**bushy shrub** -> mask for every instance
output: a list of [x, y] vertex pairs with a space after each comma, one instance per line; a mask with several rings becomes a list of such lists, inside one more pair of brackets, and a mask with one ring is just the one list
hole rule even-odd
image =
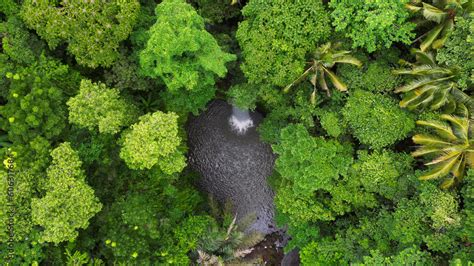
[[182, 171], [186, 164], [184, 154], [179, 148], [182, 139], [178, 136], [178, 123], [177, 125], [178, 116], [173, 113], [165, 113], [158, 111], [154, 113], [141, 116], [138, 123], [131, 125], [130, 130], [124, 132], [122, 137], [123, 141], [120, 156], [127, 164], [132, 169], [150, 169], [156, 165], [166, 174], [170, 174]]
[[374, 149], [383, 148], [405, 138], [415, 126], [415, 123], [412, 115], [398, 107], [396, 101], [387, 96], [376, 94], [366, 91], [360, 90], [356, 90], [349, 98], [342, 111], [343, 116], [352, 130], [355, 137], [363, 144], [368, 145]]
[[401, 42], [406, 44], [410, 44], [412, 39], [415, 35], [414, 30], [415, 24], [408, 21], [410, 14], [405, 5], [410, 0], [395, 0], [381, 1], [359, 0], [333, 0], [329, 2], [329, 6], [332, 10], [333, 25], [336, 31], [342, 32], [353, 41], [353, 47], [363, 47], [369, 52], [373, 52], [379, 49], [390, 47], [393, 42]]
[[250, 84], [259, 84], [261, 90], [265, 90], [265, 93], [259, 93], [265, 102], [270, 102], [275, 106], [279, 104], [272, 99], [264, 99], [269, 96], [268, 90], [273, 90], [272, 86], [283, 87], [289, 84], [304, 71], [306, 55], [314, 50], [320, 44], [327, 40], [330, 33], [329, 16], [320, 0], [312, 0], [303, 2], [279, 0], [250, 0], [242, 10], [245, 20], [240, 23], [236, 36], [241, 47], [244, 61], [241, 68]]
[[[215, 90], [214, 85], [217, 77], [223, 77], [228, 72], [225, 64], [236, 59], [235, 55], [223, 52], [212, 35], [206, 31], [203, 18], [197, 14], [193, 7], [182, 0], [165, 0], [157, 6], [155, 12], [158, 19], [148, 32], [149, 37], [145, 49], [140, 52], [140, 65], [144, 75], [153, 78], [160, 78], [165, 83], [168, 93], [164, 99], [176, 98], [175, 102], [167, 106], [178, 107], [172, 110], [177, 112], [189, 111], [196, 113], [205, 106], [206, 102], [210, 100], [214, 95]], [[179, 107], [187, 108], [179, 111]]]
[[140, 8], [139, 0], [112, 2], [103, 3], [99, 1], [82, 1], [78, 2], [72, 1], [42, 1], [28, 0], [23, 2], [22, 6], [21, 15], [28, 27], [34, 29], [40, 37], [47, 41], [50, 48], [55, 48], [63, 42], [68, 43], [68, 51], [75, 57], [79, 64], [94, 68], [101, 66], [110, 66], [118, 57], [118, 49], [120, 42], [126, 39], [130, 33], [138, 15]]

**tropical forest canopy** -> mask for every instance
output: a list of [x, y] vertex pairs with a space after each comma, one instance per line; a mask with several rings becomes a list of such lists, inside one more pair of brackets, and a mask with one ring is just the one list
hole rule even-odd
[[302, 265], [469, 265], [474, 262], [474, 1], [470, 0], [239, 0], [139, 0], [117, 1], [79, 0], [0, 0], [0, 153], [3, 163], [0, 186], [0, 264], [18, 265], [219, 265], [238, 262], [259, 241], [243, 233], [243, 226], [235, 224], [234, 215], [194, 187], [199, 176], [187, 166], [187, 117], [201, 113], [212, 99], [223, 99], [243, 109], [257, 110], [266, 116], [257, 129], [263, 142], [268, 143], [277, 156], [274, 172], [267, 180], [275, 192], [276, 224], [286, 228], [290, 238], [284, 252], [297, 248]]

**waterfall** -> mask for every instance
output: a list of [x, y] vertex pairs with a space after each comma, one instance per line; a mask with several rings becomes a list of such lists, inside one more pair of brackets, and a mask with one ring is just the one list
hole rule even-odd
[[253, 120], [252, 119], [249, 114], [249, 110], [244, 110], [234, 106], [232, 106], [232, 114], [229, 119], [229, 123], [231, 127], [237, 134], [241, 135], [245, 134], [248, 129], [254, 126]]

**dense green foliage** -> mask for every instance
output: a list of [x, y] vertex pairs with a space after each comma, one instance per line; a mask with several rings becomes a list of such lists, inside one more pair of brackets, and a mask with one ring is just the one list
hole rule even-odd
[[474, 1], [470, 0], [188, 0], [75, 1], [71, 0], [0, 0], [0, 215], [0, 265], [192, 265], [279, 264], [266, 259], [283, 255], [266, 244], [274, 240], [250, 229], [257, 216], [239, 217], [226, 199], [219, 203], [196, 186], [199, 176], [187, 162], [188, 140], [186, 131], [188, 118], [203, 112], [213, 99], [225, 100], [237, 106], [259, 111], [264, 119], [254, 127], [275, 155], [274, 172], [267, 180], [275, 194], [274, 206], [276, 224], [290, 235], [284, 253], [298, 248], [301, 265], [472, 265], [474, 261], [474, 97]]
[[274, 1], [251, 0], [242, 10], [245, 20], [240, 23], [236, 36], [242, 49], [244, 61], [241, 66], [247, 80], [260, 90], [259, 96], [266, 102], [275, 103], [274, 92], [269, 91], [275, 86], [283, 87], [289, 84], [303, 72], [305, 67], [305, 56], [328, 38], [330, 33], [329, 22], [329, 16], [320, 0], [313, 0], [304, 2], [290, 2], [282, 0]]
[[71, 147], [69, 143], [64, 143], [51, 152], [52, 162], [47, 171], [48, 180], [46, 186], [46, 192], [45, 196], [39, 199], [34, 198], [31, 203], [32, 213], [32, 221], [45, 229], [41, 232], [40, 241], [57, 243], [69, 240], [74, 240], [78, 234], [76, 230], [80, 228], [85, 229], [89, 224], [88, 220], [101, 209], [102, 205], [94, 195], [94, 190], [85, 183], [85, 178], [78, 155]]
[[410, 114], [398, 108], [396, 103], [390, 97], [375, 94], [368, 91], [356, 90], [349, 98], [342, 111], [343, 116], [353, 131], [355, 136], [362, 144], [366, 144], [373, 148], [381, 148], [394, 143], [405, 138], [410, 131], [414, 128], [414, 120]]
[[173, 113], [163, 113], [159, 111], [152, 114], [147, 114], [139, 118], [139, 122], [130, 127], [131, 130], [124, 133], [123, 138], [123, 147], [120, 154], [121, 158], [133, 169], [150, 169], [157, 164], [164, 173], [170, 174], [181, 171], [185, 165], [185, 159], [182, 152], [179, 148], [181, 141], [178, 132], [177, 115]]
[[121, 127], [129, 125], [134, 118], [133, 114], [136, 112], [132, 106], [120, 97], [118, 90], [108, 88], [102, 83], [95, 84], [88, 80], [82, 80], [80, 85], [79, 94], [69, 99], [67, 103], [69, 107], [69, 119], [70, 123], [93, 130], [97, 127], [100, 133], [117, 133]]
[[79, 64], [94, 68], [98, 66], [109, 66], [115, 61], [118, 56], [117, 50], [119, 43], [127, 38], [131, 31], [137, 17], [140, 6], [137, 0], [122, 2], [112, 2], [104, 4], [99, 1], [87, 1], [83, 2], [69, 1], [43, 1], [27, 0], [22, 5], [21, 15], [27, 25], [38, 33], [39, 36], [47, 41], [50, 48], [54, 48], [63, 42], [67, 43], [69, 52], [74, 56]]
[[190, 5], [181, 0], [165, 0], [162, 4], [158, 5], [155, 12], [159, 19], [150, 29], [149, 33], [150, 37], [145, 48], [140, 54], [140, 65], [145, 75], [154, 78], [160, 77], [166, 85], [169, 95], [168, 99], [169, 109], [176, 111], [190, 111], [196, 113], [214, 96], [214, 88], [216, 76], [223, 78], [227, 71], [225, 64], [235, 59], [235, 56], [222, 51], [213, 36], [204, 29], [204, 21]]
[[5, 75], [8, 80], [6, 83], [9, 89], [9, 93], [7, 97], [8, 103], [0, 108], [0, 113], [2, 116], [1, 126], [3, 130], [7, 131], [12, 141], [23, 141], [27, 142], [37, 136], [43, 136], [49, 139], [59, 135], [65, 127], [66, 114], [65, 95], [75, 91], [78, 87], [78, 77], [68, 66], [64, 65], [57, 61], [43, 55], [33, 64], [26, 67], [18, 67], [15, 72], [7, 72]]
[[401, 42], [410, 45], [411, 39], [416, 35], [412, 32], [416, 26], [408, 20], [410, 16], [409, 11], [405, 8], [405, 4], [410, 0], [395, 0], [381, 1], [359, 0], [332, 0], [329, 4], [332, 10], [333, 25], [336, 31], [341, 32], [347, 37], [351, 39], [353, 47], [364, 47], [369, 53], [384, 47], [388, 48], [395, 42]]

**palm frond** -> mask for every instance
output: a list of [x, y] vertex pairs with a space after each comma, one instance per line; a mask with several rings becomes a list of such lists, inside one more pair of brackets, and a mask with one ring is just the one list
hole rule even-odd
[[414, 157], [417, 157], [429, 154], [436, 153], [440, 151], [440, 148], [426, 146], [422, 146], [410, 154]]
[[[423, 94], [418, 95], [414, 92], [406, 94], [403, 99], [399, 104], [401, 108], [408, 108], [409, 110], [413, 110], [417, 108], [426, 106], [431, 102], [432, 102], [434, 98], [434, 94], [433, 91], [428, 91], [425, 93], [421, 93]], [[416, 95], [412, 100], [411, 98], [411, 94]]]
[[423, 145], [435, 147], [441, 147], [450, 145], [450, 142], [447, 142], [440, 139], [436, 136], [431, 135], [427, 134], [417, 134], [412, 137], [413, 142], [420, 145]]
[[336, 63], [345, 63], [355, 65], [358, 67], [360, 67], [362, 66], [362, 62], [356, 58], [352, 56], [347, 56], [347, 55], [345, 56], [338, 57], [333, 61]]
[[440, 34], [441, 37], [433, 42], [432, 44], [432, 48], [434, 49], [438, 49], [442, 47], [448, 38], [449, 36], [449, 32], [453, 30], [454, 26], [454, 20], [450, 19], [444, 22], [444, 26], [442, 31]]
[[444, 153], [440, 156], [427, 163], [424, 164], [428, 166], [431, 165], [438, 164], [444, 162], [445, 162], [454, 158], [457, 160], [461, 154], [458, 152], [451, 152], [447, 153]]
[[321, 71], [321, 78], [318, 80], [319, 84], [324, 91], [326, 91], [327, 95], [330, 96], [330, 92], [325, 79], [325, 72], [323, 71]]
[[449, 94], [449, 89], [444, 89], [441, 87], [436, 87], [436, 91], [434, 91], [434, 99], [431, 103], [430, 106], [430, 110], [437, 110], [439, 109], [446, 104], [450, 97]]
[[448, 15], [448, 13], [436, 7], [429, 4], [422, 2], [423, 8], [422, 13], [425, 18], [431, 21], [433, 21], [437, 23], [441, 23]]
[[416, 121], [417, 126], [418, 125], [430, 127], [434, 129], [437, 133], [439, 135], [447, 139], [452, 141], [457, 139], [457, 137], [453, 132], [450, 126], [446, 123], [440, 122], [442, 121], [430, 120], [426, 121], [422, 120], [420, 120]]
[[[462, 91], [456, 88], [451, 89], [451, 93], [456, 101], [459, 103], [464, 105], [470, 113], [469, 117], [474, 117], [474, 101], [473, 97], [468, 95]], [[466, 115], [465, 115], [466, 117], [468, 116]]]
[[[408, 92], [415, 89], [434, 83], [435, 82], [431, 79], [425, 77], [417, 80], [415, 80], [406, 85], [400, 87], [396, 89], [395, 90], [396, 93], [404, 92]], [[417, 95], [421, 95], [422, 94], [429, 89], [427, 86], [426, 88], [422, 88], [417, 94]]]
[[439, 178], [439, 177], [447, 175], [455, 164], [456, 162], [456, 157], [444, 162], [437, 167], [434, 168], [429, 171], [423, 175], [419, 177], [422, 180], [427, 180]]
[[328, 75], [330, 79], [332, 84], [340, 91], [347, 91], [347, 85], [340, 80], [333, 72], [326, 68], [324, 68], [324, 70]]
[[420, 43], [420, 48], [422, 51], [426, 51], [433, 43], [438, 37], [443, 29], [444, 28], [444, 24], [439, 24], [428, 32], [425, 38], [421, 44]]
[[469, 132], [469, 120], [466, 118], [461, 118], [456, 116], [444, 114], [440, 115], [441, 119], [448, 121], [452, 124], [453, 128], [453, 132], [463, 140], [467, 141], [468, 140]]
[[436, 65], [436, 62], [434, 56], [431, 52], [426, 52], [416, 48], [411, 48], [410, 51], [411, 54], [415, 55], [416, 59], [417, 62], [422, 65]]
[[466, 161], [464, 158], [464, 154], [461, 154], [461, 158], [459, 158], [458, 162], [454, 165], [451, 171], [451, 172], [455, 177], [460, 178], [463, 176], [465, 169]]
[[284, 93], [288, 93], [291, 88], [295, 85], [299, 83], [305, 79], [311, 72], [312, 71], [314, 70], [314, 66], [311, 66], [301, 75], [295, 80], [284, 88], [283, 91]]
[[405, 9], [406, 7], [409, 11], [413, 12], [417, 12], [421, 10], [423, 8], [415, 5], [410, 4], [406, 3], [408, 4], [405, 4]]

